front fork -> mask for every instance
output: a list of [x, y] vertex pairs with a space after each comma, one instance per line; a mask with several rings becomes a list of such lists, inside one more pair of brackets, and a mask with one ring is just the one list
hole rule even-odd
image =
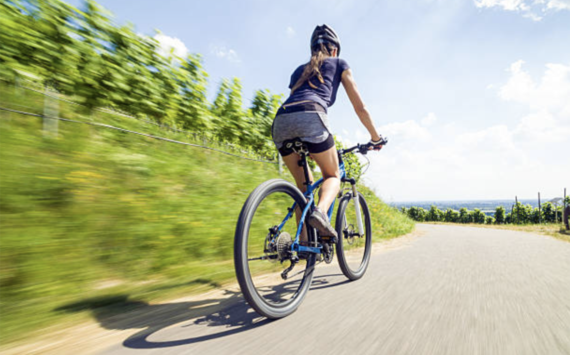
[[360, 237], [364, 235], [364, 230], [363, 226], [361, 210], [359, 200], [359, 195], [356, 188], [356, 184], [353, 184], [352, 187], [353, 195], [353, 199], [355, 204], [355, 208], [357, 223], [359, 233]]
[[356, 188], [356, 180], [351, 178], [344, 178], [343, 177], [342, 182], [348, 182], [351, 184], [352, 190], [352, 197], [354, 201], [357, 224], [359, 235], [362, 236], [364, 235], [364, 230], [363, 226], [361, 208], [359, 200], [359, 196], [358, 192]]

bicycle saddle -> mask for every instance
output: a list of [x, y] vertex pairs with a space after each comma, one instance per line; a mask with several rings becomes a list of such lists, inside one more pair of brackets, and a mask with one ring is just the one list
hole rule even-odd
[[304, 142], [299, 138], [293, 138], [295, 139], [286, 140], [282, 143], [286, 148], [291, 149], [296, 153], [300, 155], [305, 154], [303, 155], [308, 155], [309, 153], [308, 147], [305, 142]]

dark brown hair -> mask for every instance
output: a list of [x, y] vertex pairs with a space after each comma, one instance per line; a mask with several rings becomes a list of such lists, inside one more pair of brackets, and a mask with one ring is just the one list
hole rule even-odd
[[337, 47], [330, 43], [319, 43], [313, 47], [310, 61], [306, 64], [304, 69], [300, 77], [297, 81], [292, 88], [291, 94], [307, 81], [312, 88], [318, 87], [309, 80], [316, 76], [320, 83], [324, 83], [324, 80], [320, 71], [320, 68], [324, 60], [332, 55], [333, 50]]

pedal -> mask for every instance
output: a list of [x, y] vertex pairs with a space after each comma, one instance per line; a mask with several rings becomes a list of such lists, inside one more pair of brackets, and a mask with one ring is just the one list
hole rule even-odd
[[338, 243], [338, 238], [333, 236], [329, 237], [321, 237], [322, 241], [326, 243], [333, 244], [333, 245]]
[[333, 261], [334, 253], [334, 249], [331, 244], [327, 243], [323, 243], [323, 252], [322, 254], [326, 263], [329, 264]]

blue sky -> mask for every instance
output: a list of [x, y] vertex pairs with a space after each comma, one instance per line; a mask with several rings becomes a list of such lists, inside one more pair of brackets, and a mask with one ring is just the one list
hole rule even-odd
[[[415, 0], [351, 1], [333, 0], [277, 1], [248, 0], [240, 1], [197, 1], [99, 0], [100, 4], [113, 12], [117, 23], [132, 22], [139, 33], [154, 36], [156, 28], [162, 32], [161, 42], [183, 52], [201, 53], [210, 76], [210, 97], [214, 96], [221, 78], [238, 77], [242, 80], [245, 100], [252, 98], [256, 89], [266, 88], [276, 93], [286, 93], [291, 72], [309, 57], [309, 37], [316, 24], [327, 23], [336, 29], [342, 41], [342, 56], [351, 66], [361, 93], [380, 131], [392, 140], [381, 153], [371, 156], [372, 164], [366, 176], [368, 182], [386, 201], [472, 199], [533, 198], [539, 190], [547, 198], [561, 195], [564, 187], [570, 188], [570, 160], [568, 153], [570, 142], [570, 0]], [[365, 142], [369, 139], [344, 93], [339, 93], [337, 103], [329, 111], [333, 130], [347, 143]], [[76, 6], [81, 1], [69, 1]]]

